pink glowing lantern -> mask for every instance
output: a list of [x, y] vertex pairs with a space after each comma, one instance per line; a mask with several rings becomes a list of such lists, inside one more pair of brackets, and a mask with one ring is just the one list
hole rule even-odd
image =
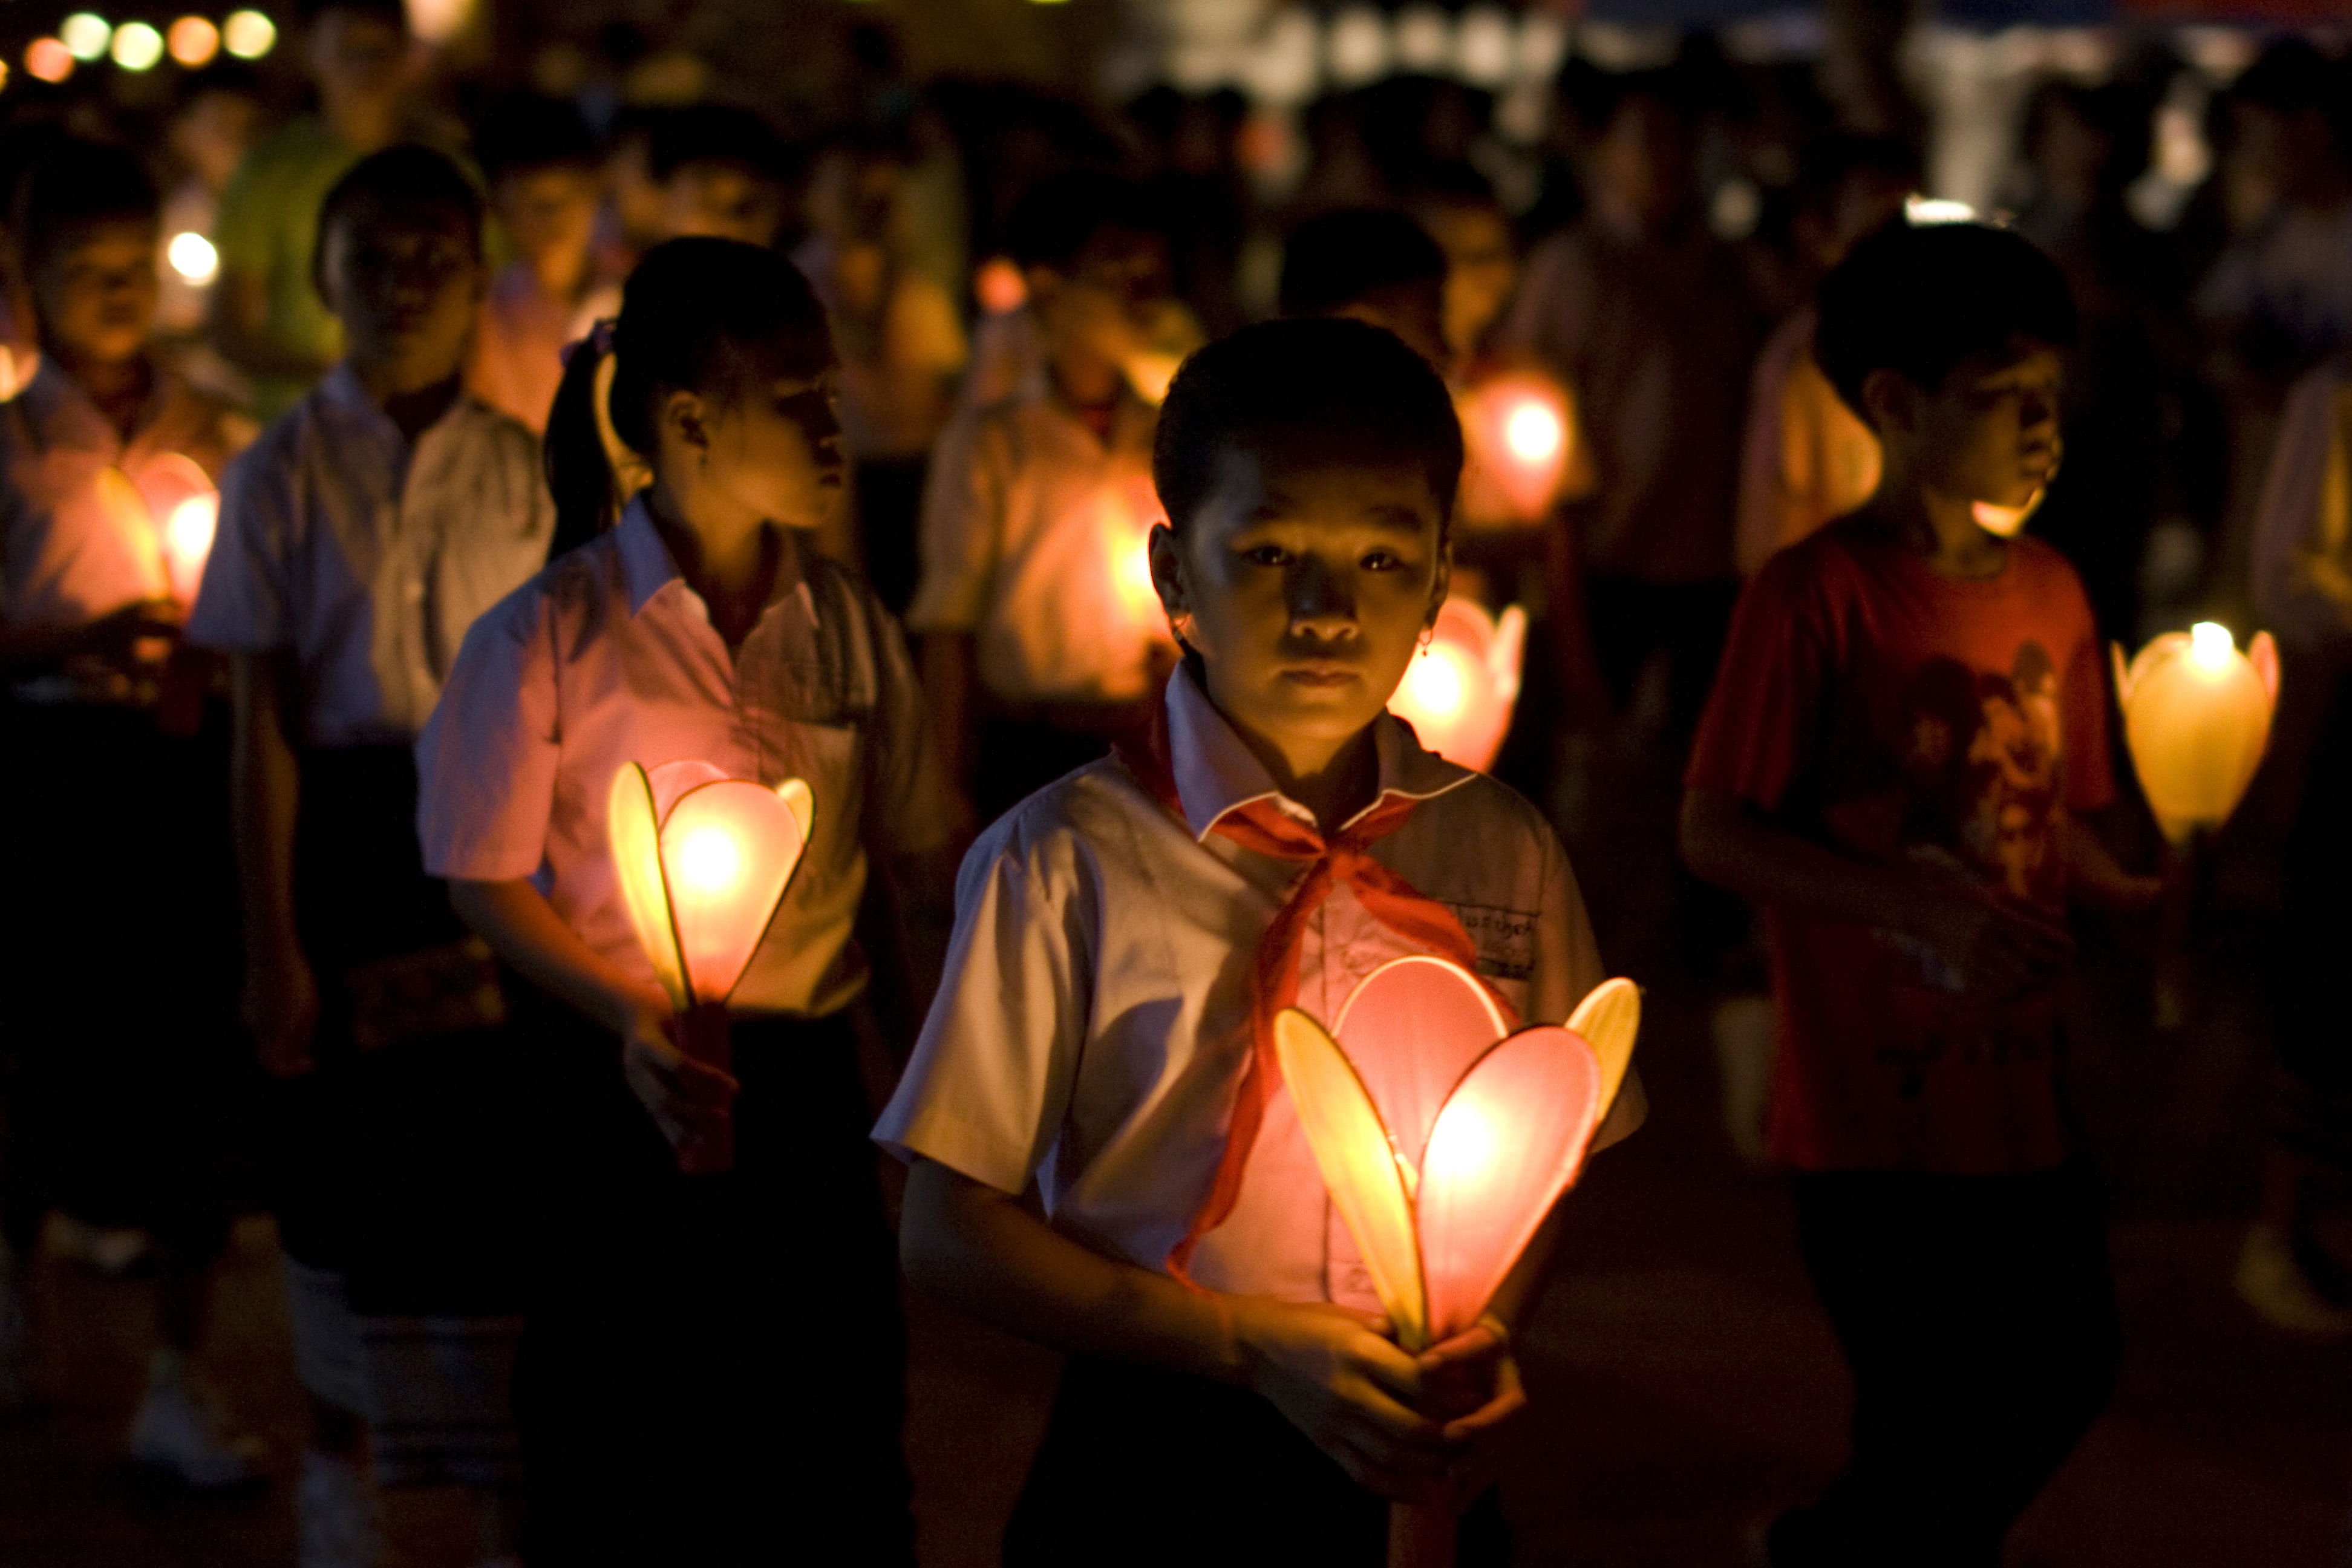
[[1423, 745], [1460, 765], [1483, 772], [1493, 764], [1508, 730], [1520, 684], [1527, 624], [1525, 611], [1514, 605], [1495, 618], [1472, 599], [1454, 597], [1442, 605], [1428, 646], [1413, 658], [1389, 705], [1391, 710], [1412, 724]]
[[1465, 436], [1465, 459], [1460, 506], [1464, 520], [1477, 525], [1540, 523], [1561, 497], [1574, 454], [1575, 431], [1566, 395], [1550, 378], [1530, 372], [1513, 372], [1485, 382], [1456, 398]]
[[99, 505], [119, 531], [121, 541], [140, 562], [156, 596], [170, 596], [184, 609], [194, 605], [217, 526], [219, 500], [209, 476], [193, 459], [167, 451], [139, 464], [135, 474], [110, 466], [99, 471], [94, 481]]
[[2120, 645], [2113, 648], [2117, 691], [2136, 773], [2158, 826], [2171, 844], [2185, 846], [2199, 830], [2217, 830], [2232, 813], [2251, 784], [2266, 750], [2279, 685], [2278, 655], [2270, 633], [2259, 633], [2242, 653], [2225, 626], [2209, 622], [2156, 637], [2126, 664]]
[[[1628, 980], [1611, 980], [1590, 994], [1564, 1026], [1538, 1025], [1509, 1033], [1498, 1005], [1475, 977], [1445, 960], [1414, 955], [1381, 966], [1357, 987], [1330, 1033], [1295, 1007], [1278, 1016], [1276, 1048], [1285, 1082], [1327, 1188], [1354, 1238], [1400, 1345], [1414, 1353], [1473, 1328], [1580, 1167], [1599, 1123], [1622, 1084], [1639, 1026], [1639, 993]], [[1449, 1561], [1452, 1519], [1441, 1510], [1401, 1506], [1392, 1511], [1391, 1563]]]
[[[608, 833], [627, 909], [641, 945], [679, 1017], [679, 1045], [689, 1058], [723, 1071], [731, 1070], [725, 1005], [761, 942], [806, 847], [814, 811], [810, 787], [796, 778], [772, 788], [726, 777], [705, 763], [667, 763], [650, 772], [629, 763], [615, 773], [608, 801]], [[679, 1166], [691, 1173], [722, 1171], [732, 1165], [731, 1130], [680, 1145]]]

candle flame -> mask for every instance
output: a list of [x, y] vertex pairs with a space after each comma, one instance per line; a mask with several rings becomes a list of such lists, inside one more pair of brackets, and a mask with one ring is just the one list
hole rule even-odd
[[1506, 417], [1505, 442], [1512, 456], [1524, 464], [1534, 465], [1547, 463], [1559, 454], [1566, 437], [1562, 421], [1557, 413], [1540, 400], [1529, 398], [1519, 403]]
[[2203, 670], [2217, 673], [2227, 669], [2236, 651], [2232, 635], [2226, 626], [2211, 622], [2200, 622], [2191, 626], [2191, 661]]

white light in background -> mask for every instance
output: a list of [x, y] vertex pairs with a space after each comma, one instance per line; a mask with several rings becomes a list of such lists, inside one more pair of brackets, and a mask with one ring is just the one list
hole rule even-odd
[[75, 59], [86, 63], [102, 58], [106, 54], [112, 37], [112, 28], [105, 19], [92, 13], [79, 12], [68, 16], [59, 25], [57, 36]]
[[1416, 5], [1403, 11], [1397, 18], [1395, 28], [1395, 58], [1397, 65], [1405, 71], [1422, 74], [1441, 74], [1451, 62], [1454, 50], [1452, 25], [1445, 13], [1430, 5]]
[[1343, 89], [1361, 86], [1386, 75], [1392, 57], [1388, 29], [1381, 14], [1364, 7], [1356, 7], [1340, 13], [1331, 23], [1326, 44], [1327, 69], [1334, 85]]
[[445, 44], [463, 31], [475, 11], [475, 0], [404, 0], [411, 31], [417, 39], [429, 45]]
[[1516, 63], [1517, 38], [1509, 16], [1496, 6], [1481, 4], [1464, 11], [1457, 26], [1454, 43], [1454, 68], [1461, 79], [1472, 85], [1490, 89], [1500, 87], [1512, 78]]
[[192, 231], [185, 231], [173, 236], [166, 247], [166, 258], [174, 271], [189, 284], [199, 287], [209, 285], [218, 273], [218, 258], [216, 248], [205, 236]]
[[222, 25], [223, 46], [230, 55], [242, 59], [257, 59], [268, 54], [277, 41], [277, 29], [267, 15], [252, 10], [239, 10], [229, 15]]
[[162, 34], [148, 23], [133, 21], [123, 25], [114, 31], [110, 51], [115, 63], [127, 71], [142, 72], [155, 66], [164, 55], [164, 43]]

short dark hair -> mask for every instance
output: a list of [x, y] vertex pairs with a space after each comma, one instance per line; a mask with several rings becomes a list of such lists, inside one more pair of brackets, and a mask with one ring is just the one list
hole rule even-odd
[[361, 160], [335, 183], [320, 204], [314, 237], [311, 270], [315, 280], [320, 277], [327, 238], [336, 226], [444, 217], [460, 222], [478, 252], [484, 221], [484, 201], [479, 188], [454, 159], [436, 149], [416, 142], [385, 148]]
[[1898, 218], [1856, 244], [1822, 285], [1814, 347], [1817, 362], [1845, 404], [1866, 419], [1861, 387], [1873, 371], [1890, 368], [1922, 388], [1934, 389], [1963, 361], [1974, 355], [2002, 353], [2019, 336], [2058, 348], [2073, 342], [2076, 312], [2062, 272], [2035, 245], [2008, 229], [1973, 223], [1916, 226]]
[[1278, 289], [1278, 308], [1284, 316], [1314, 316], [1335, 313], [1389, 289], [1444, 283], [1448, 267], [1444, 252], [1415, 220], [1401, 212], [1381, 207], [1339, 208], [1306, 220], [1293, 231], [1285, 248]]
[[786, 179], [788, 161], [783, 142], [770, 121], [755, 110], [731, 104], [699, 103], [664, 110], [646, 117], [646, 169], [653, 181], [667, 184], [680, 169], [693, 165], [723, 165], [744, 169], [763, 179], [782, 183]]
[[131, 149], [117, 144], [70, 137], [53, 145], [32, 164], [18, 184], [12, 216], [22, 264], [27, 274], [38, 268], [56, 248], [89, 226], [109, 221], [157, 222], [161, 205], [158, 188], [144, 161]]
[[1096, 235], [1111, 228], [1154, 235], [1162, 230], [1139, 186], [1098, 168], [1077, 168], [1049, 176], [1026, 189], [1008, 216], [1005, 232], [1006, 249], [1018, 266], [1069, 270]]
[[556, 167], [594, 168], [597, 161], [597, 142], [583, 113], [569, 100], [525, 93], [501, 100], [485, 116], [475, 140], [476, 159], [486, 178], [494, 184], [508, 175]]
[[1379, 465], [1410, 460], [1424, 474], [1448, 524], [1464, 461], [1463, 436], [1451, 396], [1443, 380], [1423, 358], [1385, 330], [1349, 319], [1307, 318], [1251, 325], [1192, 354], [1179, 370], [1161, 410], [1154, 443], [1152, 478], [1172, 529], [1181, 534], [1215, 486], [1219, 456], [1228, 449], [1259, 450], [1304, 437], [1326, 442], [1349, 460]]

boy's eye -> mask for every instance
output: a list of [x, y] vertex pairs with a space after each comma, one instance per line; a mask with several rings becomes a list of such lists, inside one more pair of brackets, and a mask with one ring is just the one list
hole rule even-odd
[[1387, 572], [1400, 569], [1403, 563], [1401, 558], [1392, 552], [1383, 549], [1370, 552], [1361, 562], [1363, 569], [1374, 572]]
[[1265, 567], [1278, 567], [1287, 564], [1290, 560], [1289, 552], [1278, 545], [1268, 543], [1253, 547], [1243, 552], [1243, 558], [1251, 564]]

